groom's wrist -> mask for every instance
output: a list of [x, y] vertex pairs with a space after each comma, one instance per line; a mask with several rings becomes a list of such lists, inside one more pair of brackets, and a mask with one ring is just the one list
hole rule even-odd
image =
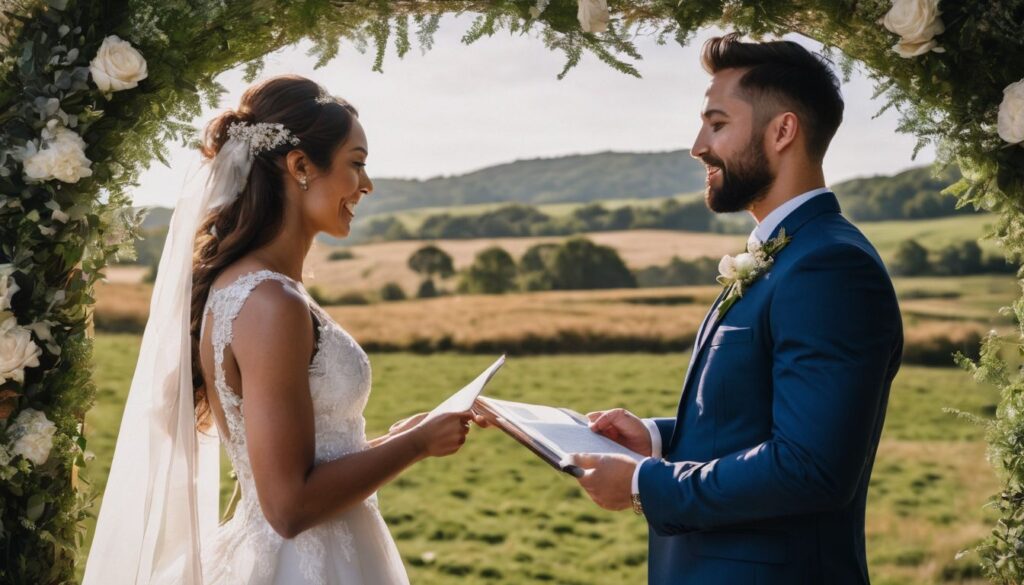
[[642, 418], [641, 421], [646, 428], [650, 436], [651, 446], [650, 456], [656, 458], [660, 458], [662, 455], [661, 433], [654, 419], [646, 418]]

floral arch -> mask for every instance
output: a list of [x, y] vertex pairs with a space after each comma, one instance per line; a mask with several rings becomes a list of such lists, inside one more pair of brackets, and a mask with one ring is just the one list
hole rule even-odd
[[[244, 64], [250, 79], [260, 72], [262, 55], [308, 37], [319, 66], [334, 58], [342, 41], [376, 53], [376, 70], [392, 43], [401, 57], [416, 44], [427, 50], [445, 12], [478, 14], [463, 40], [467, 44], [497, 32], [528, 33], [566, 57], [565, 75], [587, 51], [626, 74], [639, 75], [629, 62], [640, 57], [630, 39], [636, 34], [654, 34], [660, 42], [686, 43], [699, 27], [715, 23], [759, 36], [796, 31], [822, 42], [844, 71], [863, 62], [889, 106], [902, 112], [901, 130], [938, 145], [941, 164], [958, 163], [966, 178], [949, 190], [961, 203], [996, 212], [1000, 219], [992, 234], [1015, 262], [1024, 259], [1024, 24], [1024, 0], [979, 3], [947, 0], [449, 0], [443, 1], [319, 0], [3, 0], [0, 9], [0, 325], [0, 581], [15, 583], [62, 583], [74, 581], [74, 562], [90, 498], [76, 473], [85, 463], [82, 421], [94, 398], [89, 334], [93, 286], [109, 261], [131, 248], [141, 217], [131, 214], [130, 192], [140, 171], [154, 160], [164, 161], [166, 140], [193, 141], [196, 131], [187, 123], [224, 91], [213, 79], [222, 71]], [[959, 360], [980, 379], [999, 385], [1003, 395], [994, 421], [987, 421], [990, 460], [1003, 477], [1004, 489], [991, 499], [1001, 518], [979, 550], [985, 573], [996, 582], [1020, 583], [1024, 578], [1024, 378], [1004, 362], [999, 351], [1009, 343], [1024, 351], [1024, 328], [1016, 339], [986, 338], [979, 361]], [[1006, 309], [1024, 323], [1023, 297]]]

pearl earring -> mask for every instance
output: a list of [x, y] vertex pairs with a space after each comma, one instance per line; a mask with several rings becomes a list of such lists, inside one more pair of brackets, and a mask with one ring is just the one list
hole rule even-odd
[[303, 176], [299, 178], [299, 181], [302, 189], [304, 190], [308, 190], [307, 177]]

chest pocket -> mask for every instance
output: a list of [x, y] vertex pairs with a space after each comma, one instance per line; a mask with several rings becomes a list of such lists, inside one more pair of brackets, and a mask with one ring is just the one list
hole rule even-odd
[[736, 327], [721, 325], [715, 332], [709, 344], [712, 347], [730, 344], [741, 343], [749, 343], [752, 339], [752, 329], [749, 327]]

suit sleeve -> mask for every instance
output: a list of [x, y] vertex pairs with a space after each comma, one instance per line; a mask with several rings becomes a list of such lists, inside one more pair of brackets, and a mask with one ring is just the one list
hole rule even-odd
[[769, 307], [769, 328], [772, 344], [772, 437], [759, 445], [707, 462], [673, 462], [651, 458], [642, 464], [638, 479], [640, 496], [649, 524], [661, 536], [779, 516], [801, 514], [843, 507], [852, 500], [877, 444], [886, 393], [887, 377], [902, 347], [902, 327], [895, 297], [885, 269], [866, 252], [852, 245], [838, 244], [814, 251], [781, 275]]

